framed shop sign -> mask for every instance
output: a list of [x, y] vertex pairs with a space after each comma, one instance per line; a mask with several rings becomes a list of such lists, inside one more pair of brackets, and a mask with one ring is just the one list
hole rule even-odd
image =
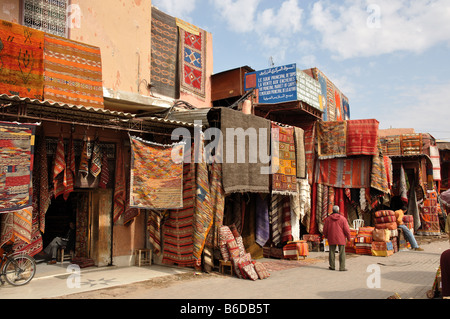
[[275, 67], [245, 74], [245, 90], [248, 91], [252, 89], [255, 89], [257, 99], [256, 103], [263, 104], [271, 104], [295, 101], [297, 100], [297, 71], [296, 64], [283, 65], [285, 66]]

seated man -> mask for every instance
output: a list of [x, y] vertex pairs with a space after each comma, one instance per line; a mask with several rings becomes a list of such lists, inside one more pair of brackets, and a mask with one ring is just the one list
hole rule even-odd
[[419, 247], [413, 233], [412, 233], [404, 223], [403, 220], [404, 213], [408, 210], [407, 209], [404, 205], [401, 209], [395, 211], [395, 213], [397, 220], [398, 228], [402, 229], [403, 232], [406, 240], [410, 243], [412, 249], [416, 250], [417, 251], [423, 251], [423, 249]]
[[55, 264], [56, 262], [57, 252], [60, 247], [67, 247], [65, 248], [73, 252], [75, 245], [75, 226], [74, 222], [70, 222], [69, 225], [69, 229], [65, 237], [55, 237], [51, 242], [44, 250], [43, 252], [50, 258], [51, 256], [51, 260], [47, 263], [50, 264]]

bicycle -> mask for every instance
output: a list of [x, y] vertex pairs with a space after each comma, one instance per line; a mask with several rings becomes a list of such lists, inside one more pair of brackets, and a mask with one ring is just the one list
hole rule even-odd
[[33, 278], [36, 272], [36, 263], [34, 258], [25, 253], [21, 252], [16, 253], [12, 253], [12, 245], [5, 245], [0, 250], [1, 257], [0, 264], [0, 282], [2, 286], [5, 282], [3, 278], [7, 281], [6, 282], [14, 286], [21, 286], [26, 284], [30, 282]]

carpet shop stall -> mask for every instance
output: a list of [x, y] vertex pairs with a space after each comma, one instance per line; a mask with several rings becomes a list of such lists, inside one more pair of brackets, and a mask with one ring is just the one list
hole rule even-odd
[[[65, 234], [69, 221], [76, 223], [76, 240], [72, 262], [78, 263], [82, 266], [128, 265], [132, 263], [136, 248], [148, 248], [147, 211], [129, 206], [131, 144], [130, 136], [160, 141], [170, 140], [171, 132], [181, 126], [194, 127], [190, 124], [156, 118], [136, 119], [133, 114], [97, 108], [89, 108], [13, 96], [1, 95], [3, 125], [8, 128], [18, 129], [23, 126], [28, 127], [32, 122], [33, 134], [29, 136], [32, 143], [29, 175], [34, 179], [29, 194], [32, 206], [28, 207], [27, 225], [19, 225], [22, 219], [14, 218], [17, 212], [2, 215], [2, 242], [13, 241], [15, 251], [26, 251], [32, 256], [40, 252], [54, 237]], [[16, 147], [21, 145], [5, 137], [4, 142]], [[12, 167], [8, 159], [10, 155], [5, 153], [5, 169]], [[27, 237], [17, 237], [21, 231], [25, 231]]]
[[435, 140], [430, 134], [424, 133], [417, 133], [383, 137], [382, 142], [385, 153], [392, 159], [393, 173], [393, 182], [391, 195], [401, 200], [398, 205], [404, 204], [408, 209], [408, 214], [414, 219], [412, 220], [414, 233], [421, 236], [440, 236], [446, 216], [445, 210], [442, 210], [439, 201], [439, 196], [441, 185], [441, 164], [438, 147]]

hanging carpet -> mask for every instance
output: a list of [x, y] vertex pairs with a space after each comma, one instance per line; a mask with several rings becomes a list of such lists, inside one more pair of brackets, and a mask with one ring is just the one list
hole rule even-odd
[[163, 257], [162, 262], [166, 264], [175, 264], [181, 267], [193, 267], [197, 261], [194, 259], [193, 234], [194, 231], [193, 226], [194, 217], [195, 167], [195, 163], [186, 163], [186, 158], [183, 167], [183, 208], [175, 210], [169, 210], [169, 216], [163, 226]]
[[274, 148], [274, 152], [272, 155], [272, 165], [273, 169], [272, 180], [272, 193], [275, 194], [289, 195], [297, 193], [296, 152], [294, 137], [294, 127], [283, 127], [272, 122], [272, 128], [271, 132], [272, 136], [272, 141]]
[[100, 48], [83, 43], [45, 33], [44, 58], [44, 99], [65, 104], [89, 107], [104, 108], [102, 76], [102, 65]]
[[318, 178], [317, 183], [338, 188], [365, 188], [370, 187], [371, 162], [370, 157], [359, 157], [357, 158], [341, 158], [321, 160], [319, 162]]
[[347, 123], [347, 156], [358, 155], [378, 155], [378, 132], [379, 122], [374, 119], [369, 119], [367, 120], [348, 120]]
[[180, 73], [181, 77], [180, 90], [186, 93], [194, 94], [194, 95], [203, 99], [205, 98], [206, 61], [206, 31], [199, 29], [198, 34], [191, 33], [181, 28], [179, 30], [180, 37], [181, 65]]
[[10, 95], [17, 95], [23, 98], [27, 97], [33, 99], [43, 100], [44, 78], [43, 73], [44, 62], [43, 58], [44, 40], [44, 32], [6, 21], [0, 20], [0, 92]]
[[176, 88], [177, 80], [177, 57], [178, 35], [177, 27], [175, 18], [160, 11], [155, 8], [152, 8], [151, 37], [151, 66], [152, 92], [160, 94], [172, 98], [177, 98], [178, 93]]
[[347, 122], [345, 121], [333, 122], [317, 122], [317, 130], [318, 152], [319, 159], [325, 159], [337, 157], [346, 157], [347, 155], [346, 140], [347, 142]]
[[0, 213], [18, 210], [32, 205], [32, 178], [34, 155], [35, 133], [36, 125], [30, 124], [19, 124], [7, 122], [0, 122], [0, 199]]
[[[213, 127], [219, 119], [221, 132], [223, 140], [223, 158], [217, 161], [222, 161], [223, 183], [223, 187], [226, 194], [238, 192], [270, 193], [270, 162], [264, 164], [261, 160], [261, 157], [269, 157], [270, 147], [270, 140], [271, 122], [258, 116], [250, 115], [224, 107], [211, 108], [208, 114], [208, 120]], [[255, 132], [258, 137], [258, 141], [251, 143], [250, 139], [245, 137], [245, 132]], [[238, 162], [239, 158], [238, 155], [242, 155], [242, 160]], [[262, 131], [268, 134], [257, 134]], [[265, 169], [268, 173], [262, 173]]]
[[183, 165], [182, 161], [184, 144], [162, 145], [146, 141], [130, 136], [131, 144], [130, 197], [130, 207], [144, 209], [175, 209], [183, 207]]

